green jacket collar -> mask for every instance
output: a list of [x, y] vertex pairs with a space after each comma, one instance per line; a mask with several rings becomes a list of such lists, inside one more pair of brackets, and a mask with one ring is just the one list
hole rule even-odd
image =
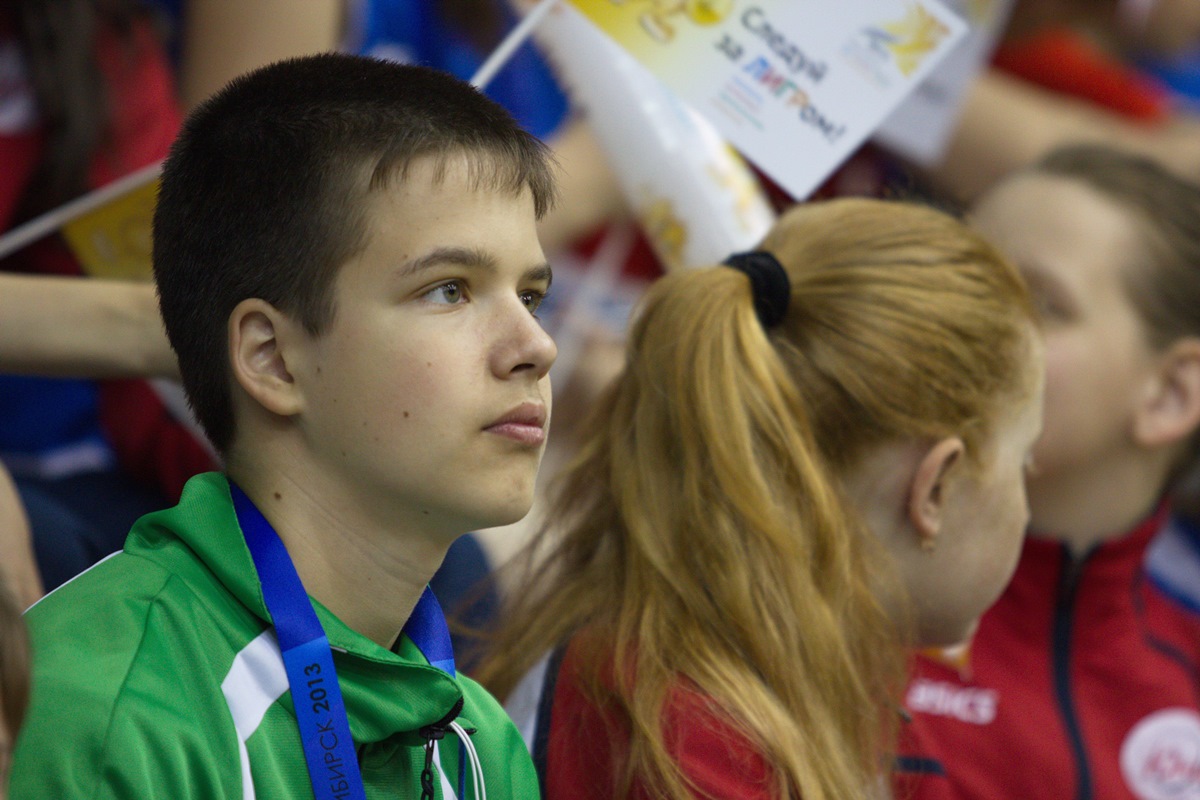
[[[414, 733], [421, 728], [442, 720], [462, 697], [461, 687], [446, 673], [430, 665], [407, 636], [402, 637], [397, 653], [391, 652], [352, 629], [310, 596], [334, 653], [340, 684], [355, 738], [359, 743], [381, 741], [397, 733]], [[155, 552], [168, 550], [175, 541], [186, 546], [239, 603], [260, 620], [264, 628], [271, 626], [260, 583], [233, 508], [228, 480], [222, 473], [204, 473], [188, 481], [178, 506], [143, 517], [134, 527], [125, 551], [160, 561]], [[460, 723], [469, 726], [469, 708]]]

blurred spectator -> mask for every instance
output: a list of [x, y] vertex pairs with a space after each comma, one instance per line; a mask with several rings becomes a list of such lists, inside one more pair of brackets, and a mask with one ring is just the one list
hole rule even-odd
[[[170, 69], [149, 19], [132, 0], [65, 0], [53, 3], [19, 0], [0, 8], [0, 58], [7, 85], [0, 118], [0, 230], [7, 229], [163, 157], [180, 123]], [[150, 384], [140, 380], [64, 380], [0, 375], [0, 456], [13, 475], [30, 520], [38, 563], [46, 588], [52, 588], [121, 545], [133, 519], [171, 503], [188, 477], [213, 466], [213, 459], [200, 439], [171, 413]], [[10, 272], [79, 275], [79, 265], [60, 238], [52, 235], [6, 258], [0, 266]], [[61, 326], [75, 325], [66, 305], [45, 312]]]

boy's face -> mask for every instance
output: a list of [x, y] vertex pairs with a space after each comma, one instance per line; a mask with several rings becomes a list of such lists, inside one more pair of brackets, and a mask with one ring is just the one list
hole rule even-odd
[[333, 323], [318, 337], [304, 340], [295, 378], [304, 382], [300, 430], [321, 482], [358, 505], [354, 513], [379, 516], [381, 524], [414, 526], [450, 534], [517, 521], [528, 512], [548, 426], [551, 399], [548, 373], [557, 349], [533, 313], [550, 284], [550, 271], [538, 240], [533, 200], [527, 188], [519, 195], [471, 186], [464, 161], [452, 158], [441, 181], [434, 183], [434, 164], [425, 158], [412, 163], [407, 176], [371, 193], [366, 201], [368, 244], [342, 267], [333, 287], [336, 307]]

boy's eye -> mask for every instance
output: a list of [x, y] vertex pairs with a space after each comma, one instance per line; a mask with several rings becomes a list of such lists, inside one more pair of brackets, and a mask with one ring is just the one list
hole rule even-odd
[[543, 292], [534, 290], [528, 290], [520, 292], [519, 296], [525, 306], [530, 313], [534, 315], [547, 295]]
[[424, 295], [424, 298], [432, 302], [442, 304], [452, 305], [461, 303], [464, 299], [461, 282], [457, 281], [449, 281], [433, 288]]

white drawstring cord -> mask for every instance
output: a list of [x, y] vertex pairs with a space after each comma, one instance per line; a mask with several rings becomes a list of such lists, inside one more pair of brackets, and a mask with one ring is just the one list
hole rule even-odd
[[482, 767], [474, 744], [467, 732], [455, 721], [451, 721], [450, 727], [456, 734], [467, 752], [471, 766], [473, 783], [475, 791], [475, 800], [486, 800], [487, 796]]

